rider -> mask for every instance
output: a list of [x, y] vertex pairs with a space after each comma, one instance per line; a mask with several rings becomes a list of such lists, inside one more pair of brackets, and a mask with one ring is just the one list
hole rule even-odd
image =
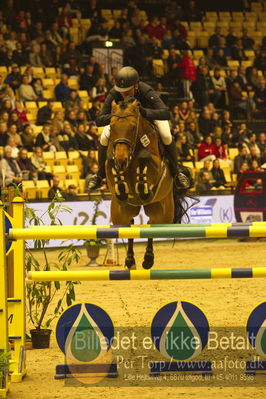
[[102, 110], [98, 116], [96, 122], [98, 126], [105, 126], [101, 135], [98, 153], [99, 170], [97, 175], [92, 178], [88, 186], [89, 190], [100, 187], [105, 176], [105, 164], [108, 144], [110, 136], [110, 126], [112, 101], [118, 102], [122, 101], [127, 97], [134, 97], [140, 102], [140, 111], [143, 117], [152, 122], [157, 126], [165, 150], [165, 154], [169, 162], [170, 170], [175, 182], [175, 186], [180, 189], [187, 189], [190, 185], [189, 178], [183, 173], [178, 165], [176, 145], [172, 136], [168, 120], [170, 119], [170, 112], [159, 96], [157, 92], [147, 84], [140, 81], [138, 73], [134, 68], [127, 66], [120, 69], [115, 78], [115, 86], [111, 90], [108, 95], [103, 106]]

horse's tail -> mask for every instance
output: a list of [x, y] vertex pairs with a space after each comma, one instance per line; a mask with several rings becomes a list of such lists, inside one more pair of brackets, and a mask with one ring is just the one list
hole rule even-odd
[[182, 166], [182, 173], [186, 174], [190, 181], [190, 187], [187, 189], [183, 189], [181, 190], [174, 187], [173, 191], [174, 199], [174, 218], [173, 223], [178, 224], [182, 223], [189, 223], [189, 217], [188, 212], [191, 207], [198, 203], [199, 203], [199, 199], [192, 194], [192, 193], [188, 190], [194, 186], [194, 180], [191, 172], [189, 168]]

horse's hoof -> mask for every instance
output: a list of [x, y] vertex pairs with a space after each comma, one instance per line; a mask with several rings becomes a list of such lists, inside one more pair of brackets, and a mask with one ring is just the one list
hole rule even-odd
[[136, 266], [135, 259], [134, 257], [127, 257], [125, 261], [125, 268], [129, 270], [136, 270]]
[[146, 255], [145, 253], [144, 259], [142, 265], [143, 268], [145, 269], [149, 269], [153, 266], [154, 262], [154, 254], [152, 253], [147, 253]]

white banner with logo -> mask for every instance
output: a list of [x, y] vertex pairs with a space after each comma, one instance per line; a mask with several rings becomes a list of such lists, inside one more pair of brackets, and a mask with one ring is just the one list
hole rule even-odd
[[[188, 213], [190, 218], [190, 223], [216, 223], [235, 222], [235, 218], [233, 204], [233, 195], [229, 195], [227, 196], [217, 196], [207, 197], [209, 196], [200, 197], [200, 202], [191, 208]], [[95, 203], [91, 201], [82, 201], [80, 202], [65, 202], [63, 203], [73, 210], [71, 213], [65, 212], [58, 213], [58, 217], [61, 221], [63, 225], [91, 225], [93, 216]], [[110, 224], [110, 200], [104, 200], [99, 205], [99, 210], [97, 220], [98, 225]], [[48, 215], [47, 214], [48, 203], [30, 203], [28, 206], [32, 208], [36, 211], [38, 216], [42, 218], [44, 224], [50, 224]], [[142, 208], [139, 216], [134, 219], [136, 224], [145, 224], [149, 221]], [[62, 240], [52, 240], [48, 243], [50, 247], [57, 247], [67, 245], [67, 241], [62, 243]], [[83, 241], [81, 240], [74, 240], [75, 245], [82, 245]], [[33, 242], [28, 242], [31, 247]]]

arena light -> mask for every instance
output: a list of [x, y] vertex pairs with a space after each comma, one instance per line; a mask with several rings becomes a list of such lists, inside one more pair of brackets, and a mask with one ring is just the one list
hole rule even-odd
[[113, 47], [113, 42], [111, 41], [105, 41], [105, 47]]

